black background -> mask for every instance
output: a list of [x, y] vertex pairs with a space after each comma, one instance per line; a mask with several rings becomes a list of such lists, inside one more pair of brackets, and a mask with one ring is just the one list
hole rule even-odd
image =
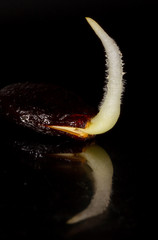
[[[157, 48], [156, 44], [157, 30], [157, 6], [156, 2], [134, 1], [99, 1], [95, 2], [87, 1], [26, 1], [0, 1], [0, 8], [0, 83], [1, 88], [11, 83], [28, 81], [41, 82], [52, 82], [77, 93], [87, 102], [93, 106], [97, 105], [101, 99], [105, 68], [104, 52], [101, 44], [83, 17], [90, 16], [96, 20], [118, 44], [122, 52], [125, 65], [125, 91], [123, 99], [121, 116], [116, 126], [105, 135], [96, 137], [97, 143], [104, 147], [111, 157], [115, 171], [114, 185], [115, 199], [120, 203], [115, 203], [119, 217], [119, 221], [113, 221], [114, 215], [111, 221], [106, 227], [103, 220], [96, 226], [89, 222], [89, 227], [83, 227], [67, 230], [63, 224], [51, 222], [51, 213], [47, 214], [45, 222], [37, 220], [45, 216], [43, 208], [39, 206], [39, 210], [36, 218], [37, 223], [30, 219], [34, 216], [31, 211], [26, 215], [26, 204], [22, 207], [25, 211], [21, 214], [16, 200], [21, 194], [16, 192], [20, 188], [15, 186], [19, 181], [23, 182], [23, 176], [19, 174], [20, 170], [27, 178], [31, 170], [18, 163], [10, 155], [6, 158], [7, 145], [3, 146], [4, 133], [1, 134], [2, 157], [1, 182], [1, 194], [5, 196], [1, 202], [2, 220], [3, 224], [0, 231], [2, 239], [8, 239], [10, 235], [25, 239], [31, 239], [31, 236], [42, 236], [46, 238], [69, 238], [77, 239], [90, 237], [94, 239], [113, 239], [117, 238], [124, 239], [152, 234], [154, 229], [154, 196], [155, 192], [153, 174], [156, 164], [156, 155], [154, 155], [154, 145], [156, 134], [156, 113], [157, 61], [156, 56]], [[42, 183], [36, 183], [38, 178], [33, 171], [31, 184], [40, 189]], [[18, 196], [14, 202], [7, 200], [14, 195]], [[39, 190], [34, 196], [40, 206], [38, 199]], [[55, 208], [59, 209], [59, 205], [63, 205], [61, 200]], [[65, 180], [61, 178], [60, 184]], [[23, 224], [20, 224], [20, 217]], [[71, 232], [70, 237], [67, 231]], [[13, 185], [8, 184], [13, 181]], [[58, 181], [54, 179], [50, 181]], [[16, 210], [18, 213], [16, 218]]]

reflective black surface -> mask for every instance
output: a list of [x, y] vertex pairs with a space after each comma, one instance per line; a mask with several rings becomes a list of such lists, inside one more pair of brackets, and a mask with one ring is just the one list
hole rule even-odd
[[[129, 135], [130, 139], [124, 134], [118, 133], [116, 128], [113, 132], [115, 139], [111, 138], [110, 132], [103, 136], [96, 138], [96, 142], [106, 150], [110, 156], [113, 166], [114, 171], [111, 198], [108, 208], [101, 214], [95, 217], [70, 225], [65, 222], [88, 206], [94, 193], [94, 187], [91, 169], [87, 166], [85, 162], [73, 161], [68, 158], [57, 158], [52, 156], [51, 153], [66, 152], [80, 152], [83, 147], [91, 143], [73, 142], [67, 139], [57, 140], [38, 136], [32, 137], [33, 135], [22, 137], [20, 132], [20, 137], [14, 132], [11, 136], [3, 135], [3, 140], [1, 143], [1, 196], [0, 200], [1, 222], [1, 239], [8, 239], [12, 236], [20, 238], [29, 239], [33, 237], [40, 237], [58, 239], [78, 239], [82, 238], [103, 239], [106, 237], [108, 239], [130, 239], [147, 234], [150, 226], [148, 215], [150, 208], [150, 195], [152, 191], [151, 179], [152, 164], [153, 160], [148, 149], [144, 152], [144, 146], [140, 145], [136, 139], [133, 143], [133, 135]], [[149, 228], [143, 228], [147, 224]]]
[[[43, 135], [34, 134], [30, 131], [20, 129], [14, 126], [8, 126], [1, 118], [0, 127], [1, 134], [0, 143], [1, 164], [0, 171], [0, 239], [9, 239], [15, 237], [21, 239], [28, 239], [41, 237], [45, 239], [132, 239], [137, 237], [152, 236], [154, 227], [153, 212], [155, 190], [153, 176], [153, 171], [155, 164], [153, 133], [155, 132], [154, 117], [154, 92], [156, 88], [154, 65], [155, 40], [154, 39], [156, 18], [154, 7], [136, 8], [136, 6], [118, 9], [111, 6], [106, 14], [99, 15], [99, 10], [89, 12], [117, 42], [124, 56], [125, 68], [126, 90], [124, 95], [121, 116], [116, 126], [110, 131], [104, 135], [96, 137], [95, 142], [104, 149], [110, 156], [114, 168], [111, 200], [107, 209], [103, 214], [69, 226], [66, 221], [77, 213], [86, 208], [90, 202], [94, 192], [92, 173], [89, 167], [83, 162], [73, 162], [68, 159], [56, 159], [45, 153], [70, 152], [77, 152], [90, 142], [78, 142], [64, 138], [48, 138]], [[1, 73], [0, 88], [10, 83], [27, 81], [40, 82], [53, 82], [69, 89], [78, 94], [89, 104], [96, 106], [101, 99], [104, 79], [104, 53], [101, 45], [82, 17], [74, 17], [62, 18], [55, 15], [40, 15], [29, 14], [4, 17], [1, 23]], [[83, 10], [79, 16], [85, 15]]]

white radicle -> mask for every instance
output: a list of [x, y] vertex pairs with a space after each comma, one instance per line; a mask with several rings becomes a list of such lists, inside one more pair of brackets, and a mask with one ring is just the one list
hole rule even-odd
[[97, 115], [92, 118], [86, 125], [85, 128], [78, 128], [66, 126], [48, 126], [51, 128], [73, 134], [82, 138], [85, 138], [91, 135], [101, 134], [106, 132], [114, 126], [118, 119], [120, 114], [121, 98], [123, 91], [124, 87], [123, 74], [124, 76], [123, 68], [122, 55], [117, 45], [113, 39], [102, 29], [98, 23], [91, 18], [87, 17], [86, 19], [89, 24], [92, 28], [101, 41], [105, 50], [106, 57], [106, 61], [107, 73], [105, 84], [103, 100], [100, 103]]

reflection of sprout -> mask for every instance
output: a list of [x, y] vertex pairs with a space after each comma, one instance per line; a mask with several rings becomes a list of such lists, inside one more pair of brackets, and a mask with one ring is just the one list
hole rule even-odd
[[92, 169], [92, 172], [94, 180], [94, 194], [90, 203], [87, 208], [76, 215], [67, 221], [68, 224], [72, 224], [84, 220], [88, 218], [94, 217], [98, 215], [103, 213], [107, 208], [109, 204], [112, 185], [113, 168], [112, 163], [109, 156], [108, 155], [102, 148], [96, 145], [92, 145], [92, 146], [87, 147], [83, 152], [78, 154], [79, 159], [80, 157], [84, 158], [87, 162], [88, 166]]

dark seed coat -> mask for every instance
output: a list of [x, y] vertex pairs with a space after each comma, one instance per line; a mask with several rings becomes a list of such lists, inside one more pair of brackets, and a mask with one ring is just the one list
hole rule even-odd
[[79, 97], [72, 93], [65, 90], [66, 89], [49, 84], [39, 83], [41, 84], [33, 83], [18, 83], [7, 86], [0, 90], [0, 117], [4, 119], [4, 118], [19, 125], [30, 128], [38, 132], [51, 135], [59, 135], [64, 134], [64, 132], [60, 132], [49, 128], [48, 125], [53, 125], [68, 126], [84, 128], [89, 119], [90, 119], [94, 116], [96, 112], [84, 103]]

